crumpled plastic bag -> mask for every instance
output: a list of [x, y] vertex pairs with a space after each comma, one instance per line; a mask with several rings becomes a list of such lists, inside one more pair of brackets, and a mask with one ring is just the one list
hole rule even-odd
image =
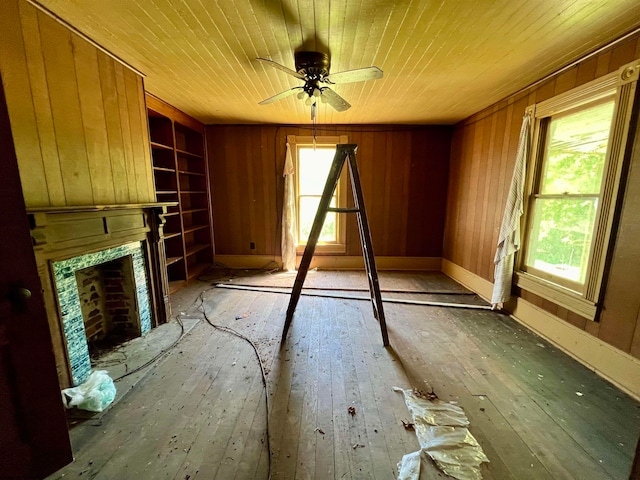
[[116, 395], [116, 386], [106, 370], [96, 370], [91, 373], [85, 382], [78, 386], [62, 390], [62, 396], [65, 407], [69, 409], [75, 407], [85, 410], [95, 412], [101, 412], [112, 403]]
[[405, 455], [399, 465], [399, 480], [418, 480], [420, 473], [419, 465], [420, 457], [419, 452], [425, 452], [444, 473], [459, 480], [481, 480], [480, 464], [489, 461], [478, 442], [468, 430], [469, 422], [461, 407], [438, 399], [430, 400], [418, 396], [411, 390], [407, 390], [397, 387], [393, 387], [394, 391], [403, 393], [406, 405], [411, 414], [414, 427], [421, 449], [413, 454]]

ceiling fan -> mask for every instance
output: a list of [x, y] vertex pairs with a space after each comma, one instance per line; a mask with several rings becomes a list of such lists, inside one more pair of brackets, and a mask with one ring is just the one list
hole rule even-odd
[[295, 61], [295, 71], [271, 60], [263, 58], [257, 58], [257, 60], [280, 70], [305, 82], [303, 86], [294, 87], [259, 102], [262, 105], [271, 103], [280, 100], [296, 93], [300, 100], [304, 99], [306, 104], [313, 107], [318, 99], [323, 102], [328, 104], [340, 113], [352, 107], [349, 103], [328, 86], [322, 86], [321, 84], [329, 85], [379, 79], [383, 76], [383, 71], [373, 66], [330, 74], [330, 59], [328, 54], [311, 51], [300, 51], [294, 53]]

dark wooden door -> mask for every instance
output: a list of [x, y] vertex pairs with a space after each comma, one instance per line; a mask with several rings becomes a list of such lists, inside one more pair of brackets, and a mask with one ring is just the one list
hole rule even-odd
[[0, 81], [0, 213], [2, 221], [0, 228], [0, 478], [41, 478], [72, 461], [71, 448], [55, 365], [50, 333], [30, 235], [2, 82]]

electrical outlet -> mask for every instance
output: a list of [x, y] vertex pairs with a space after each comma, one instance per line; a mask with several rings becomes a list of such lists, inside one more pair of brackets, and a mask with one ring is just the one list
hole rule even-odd
[[251, 250], [255, 250], [256, 248], [255, 242], [250, 242], [250, 248]]

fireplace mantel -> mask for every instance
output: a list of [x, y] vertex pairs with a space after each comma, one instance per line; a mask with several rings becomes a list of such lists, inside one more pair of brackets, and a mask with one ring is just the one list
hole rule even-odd
[[71, 385], [72, 379], [61, 317], [57, 300], [52, 263], [120, 246], [134, 242], [142, 242], [147, 263], [153, 326], [166, 322], [170, 315], [163, 228], [167, 207], [176, 206], [176, 202], [158, 203], [48, 207], [27, 208], [35, 255], [43, 290], [61, 389]]

